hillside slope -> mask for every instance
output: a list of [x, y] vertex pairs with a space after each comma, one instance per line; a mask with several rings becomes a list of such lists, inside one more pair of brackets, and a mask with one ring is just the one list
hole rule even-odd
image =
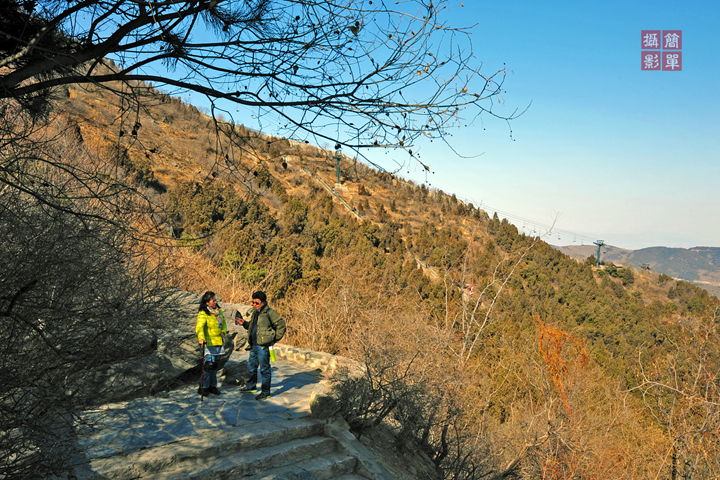
[[[444, 478], [478, 478], [498, 475], [537, 479], [549, 471], [607, 478], [654, 478], [660, 468], [669, 477], [690, 464], [707, 476], [720, 473], [718, 462], [705, 459], [699, 467], [690, 460], [699, 447], [715, 456], [720, 446], [704, 433], [720, 424], [716, 389], [697, 390], [718, 380], [718, 301], [687, 282], [677, 282], [655, 272], [626, 268], [596, 269], [559, 252], [540, 239], [521, 235], [509, 221], [489, 216], [447, 194], [369, 168], [346, 156], [341, 157], [338, 183], [335, 153], [214, 121], [192, 107], [149, 90], [149, 107], [132, 118], [118, 117], [106, 92], [70, 90], [65, 113], [81, 133], [85, 146], [105, 155], [160, 207], [154, 219], [172, 234], [174, 262], [183, 268], [177, 287], [195, 291], [213, 289], [226, 301], [245, 301], [253, 290], [264, 289], [288, 321], [287, 343], [354, 358], [366, 365], [366, 376], [359, 382], [347, 379], [337, 385], [345, 418], [360, 437], [371, 425], [384, 424], [392, 429], [397, 446], [424, 450]], [[668, 449], [676, 449], [677, 465], [662, 464]], [[649, 396], [664, 399], [657, 407], [642, 401]], [[664, 410], [665, 400], [677, 402], [678, 409]], [[707, 406], [706, 410], [683, 416], [697, 405]], [[687, 421], [677, 428], [678, 415]], [[674, 389], [662, 388], [672, 380]]]
[[[608, 245], [603, 247], [601, 259], [615, 264], [631, 266], [635, 268], [642, 268], [647, 265], [652, 271], [661, 274], [665, 274], [677, 279], [689, 281], [705, 289], [710, 293], [716, 296], [720, 296], [720, 247], [696, 247], [687, 249], [663, 247], [650, 247], [637, 250], [627, 250]], [[556, 249], [578, 260], [583, 260], [597, 253], [597, 247], [591, 246], [561, 246]]]

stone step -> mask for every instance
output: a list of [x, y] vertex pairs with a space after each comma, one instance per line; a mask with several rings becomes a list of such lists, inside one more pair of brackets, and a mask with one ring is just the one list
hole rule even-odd
[[343, 478], [349, 480], [354, 477], [345, 477], [348, 475], [353, 475], [357, 462], [356, 458], [343, 452], [333, 452], [318, 457], [306, 459], [284, 467], [273, 468], [252, 476], [244, 478], [247, 480], [284, 480], [290, 478], [310, 478], [320, 480], [332, 479], [335, 480]]
[[[215, 480], [231, 480], [256, 476], [273, 469], [280, 470], [290, 468], [315, 457], [334, 454], [338, 444], [332, 439], [325, 437], [312, 437], [303, 439], [297, 439], [275, 445], [235, 453], [223, 452], [222, 456], [205, 458], [192, 462], [185, 462], [175, 465], [170, 469], [164, 469], [153, 474], [147, 473], [141, 476], [144, 480], [178, 480], [202, 478], [209, 478]], [[354, 466], [355, 459], [350, 456], [350, 460], [345, 459], [345, 463], [337, 467], [341, 474], [348, 473]], [[318, 461], [329, 469], [334, 462]]]
[[300, 418], [295, 420], [280, 422], [262, 422], [246, 427], [232, 427], [205, 431], [203, 435], [191, 436], [178, 441], [119, 455], [93, 459], [86, 463], [75, 466], [75, 474], [78, 480], [113, 479], [121, 480], [138, 478], [173, 469], [182, 464], [192, 465], [196, 464], [200, 465], [209, 458], [220, 458], [240, 452], [250, 451], [281, 444], [289, 441], [323, 435], [323, 426], [310, 418]]

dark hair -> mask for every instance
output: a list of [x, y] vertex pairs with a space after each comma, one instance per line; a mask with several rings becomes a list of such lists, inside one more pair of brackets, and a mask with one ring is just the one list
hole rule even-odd
[[265, 293], [261, 291], [256, 291], [258, 292], [254, 292], [251, 297], [253, 299], [257, 299], [264, 303], [267, 303], [267, 298]]
[[215, 293], [211, 291], [206, 291], [202, 297], [200, 302], [199, 311], [204, 311], [208, 314], [210, 314], [207, 304], [214, 296], [215, 298]]

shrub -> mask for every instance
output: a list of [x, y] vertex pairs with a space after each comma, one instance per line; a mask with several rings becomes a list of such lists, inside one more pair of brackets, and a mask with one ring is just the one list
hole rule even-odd
[[[364, 373], [360, 376], [353, 375], [346, 369], [340, 369], [333, 379], [335, 391], [341, 408], [340, 413], [348, 423], [351, 429], [359, 438], [367, 430], [380, 424], [396, 411], [415, 412], [421, 411], [426, 403], [427, 393], [422, 383], [413, 382], [412, 363], [403, 367], [392, 353], [385, 352], [379, 347], [372, 352], [367, 352]], [[417, 412], [413, 417], [420, 418]]]
[[248, 265], [243, 268], [241, 274], [241, 278], [244, 283], [252, 285], [257, 284], [262, 281], [266, 277], [267, 273], [267, 269], [256, 265]]

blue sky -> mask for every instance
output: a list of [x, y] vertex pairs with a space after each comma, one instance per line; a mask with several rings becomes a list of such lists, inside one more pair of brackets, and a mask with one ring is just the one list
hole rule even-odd
[[[720, 246], [720, 21], [720, 2], [603, 2], [504, 0], [468, 2], [462, 8], [458, 1], [448, 13], [456, 25], [476, 24], [472, 37], [474, 52], [487, 74], [505, 66], [511, 71], [505, 83], [506, 112], [532, 104], [523, 116], [512, 122], [512, 139], [505, 123], [489, 120], [454, 133], [451, 143], [464, 155], [483, 154], [473, 159], [458, 158], [436, 143], [419, 146], [423, 160], [436, 172], [427, 178], [431, 186], [454, 194], [514, 222], [521, 229], [543, 231], [557, 216], [556, 233], [547, 240], [557, 245], [588, 243], [598, 239], [622, 248]], [[672, 30], [683, 30], [683, 72], [641, 71], [641, 30]], [[412, 180], [425, 181], [424, 170], [413, 165], [401, 173]]]
[[[400, 175], [455, 195], [515, 223], [521, 231], [543, 233], [556, 219], [554, 233], [545, 240], [556, 245], [589, 244], [598, 239], [621, 248], [720, 246], [720, 14], [720, 1], [607, 1], [603, 2], [510, 0], [452, 1], [446, 13], [449, 25], [472, 28], [473, 50], [486, 75], [507, 67], [503, 113], [530, 108], [511, 124], [512, 136], [506, 123], [489, 118], [454, 132], [448, 140], [465, 159], [438, 142], [417, 144], [414, 149], [435, 173], [426, 176], [421, 165], [412, 162]], [[682, 30], [682, 72], [641, 71], [641, 30]], [[364, 152], [372, 161], [390, 170], [408, 161], [405, 153]], [[248, 117], [244, 125], [258, 129]]]

